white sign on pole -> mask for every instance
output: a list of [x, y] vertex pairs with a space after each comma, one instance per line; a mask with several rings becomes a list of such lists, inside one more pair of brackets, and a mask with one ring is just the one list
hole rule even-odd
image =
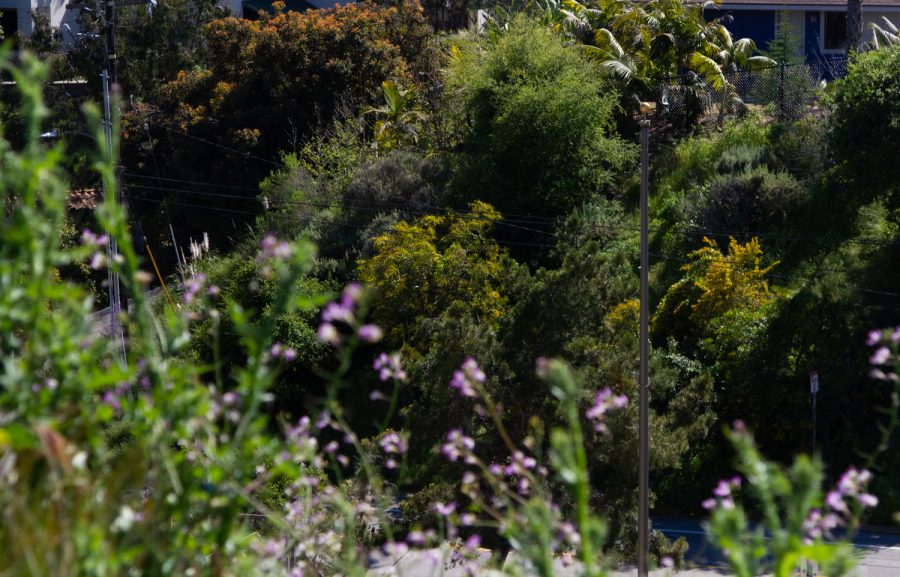
[[812, 371], [810, 374], [810, 389], [812, 395], [816, 395], [819, 390], [819, 379], [817, 371]]

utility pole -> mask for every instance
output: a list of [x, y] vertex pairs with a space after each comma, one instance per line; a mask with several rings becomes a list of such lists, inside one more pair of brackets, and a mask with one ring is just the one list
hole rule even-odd
[[[118, 74], [116, 44], [116, 0], [99, 0], [95, 6], [97, 16], [100, 17], [102, 7], [102, 21], [105, 28], [106, 58], [104, 69], [101, 74], [103, 95], [103, 126], [108, 155], [112, 158], [113, 149], [112, 136], [111, 91], [118, 91]], [[124, 307], [127, 312], [127, 302], [124, 302], [119, 275], [112, 270], [113, 263], [118, 259], [117, 239], [112, 234], [107, 249], [108, 271], [108, 292], [110, 319], [110, 335], [123, 367], [127, 367], [127, 361], [124, 328], [120, 321], [119, 316]], [[121, 0], [119, 5], [144, 5], [153, 0]], [[66, 9], [92, 10], [83, 3], [66, 4]], [[108, 190], [107, 183], [102, 182], [103, 198], [107, 199], [109, 194], [116, 194], [118, 189]], [[118, 194], [116, 200], [120, 200]]]
[[649, 120], [643, 117], [640, 122], [641, 154], [640, 213], [640, 328], [639, 413], [639, 494], [638, 517], [638, 577], [648, 577], [649, 528], [649, 372], [648, 368], [649, 338], [649, 228], [648, 220], [649, 188]]
[[[117, 238], [111, 234], [107, 249], [108, 294], [109, 302], [110, 326], [110, 335], [113, 340], [115, 349], [122, 351], [120, 359], [123, 367], [127, 366], [126, 349], [124, 335], [124, 330], [119, 318], [121, 307], [121, 294], [120, 289], [121, 285], [118, 274], [113, 271], [113, 264], [118, 257]], [[110, 92], [110, 78], [108, 72], [104, 71], [101, 75], [103, 86], [103, 128], [108, 154], [112, 157], [112, 130]], [[102, 186], [104, 199], [107, 199], [110, 192], [104, 179]]]
[[107, 70], [109, 77], [109, 81], [115, 91], [118, 89], [118, 85], [116, 43], [116, 4], [114, 0], [107, 0], [104, 4], [106, 31], [107, 55]]

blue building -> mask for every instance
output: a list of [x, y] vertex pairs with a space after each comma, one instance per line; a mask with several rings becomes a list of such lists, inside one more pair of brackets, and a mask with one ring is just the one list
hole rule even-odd
[[[791, 3], [774, 3], [769, 0], [722, 0], [721, 4], [706, 10], [708, 19], [728, 14], [732, 18], [726, 25], [735, 38], [748, 37], [754, 40], [760, 50], [765, 50], [775, 35], [776, 28], [781, 19], [786, 19], [800, 43], [801, 51], [807, 62], [820, 71], [825, 78], [840, 76], [845, 61], [846, 45], [846, 0], [802, 0]], [[900, 0], [863, 0], [862, 7], [865, 41], [871, 40], [871, 24], [875, 23], [884, 26], [884, 18], [896, 24], [900, 23]]]

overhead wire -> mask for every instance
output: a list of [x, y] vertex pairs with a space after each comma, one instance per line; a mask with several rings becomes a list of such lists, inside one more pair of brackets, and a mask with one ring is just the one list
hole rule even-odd
[[[279, 215], [278, 217], [285, 221], [335, 225], [359, 229], [367, 227], [368, 223], [351, 222], [338, 220], [320, 219], [309, 217], [305, 217], [290, 215]], [[196, 208], [232, 214], [240, 214], [250, 216], [260, 216], [261, 213], [218, 207], [211, 207], [207, 205], [169, 201], [170, 204], [177, 206], [183, 206], [189, 208]], [[540, 243], [533, 243], [503, 239], [494, 239], [499, 245], [526, 246], [540, 248], [552, 248], [552, 245]], [[153, 203], [161, 203], [162, 201], [158, 199], [149, 197], [133, 197], [137, 200]]]
[[[675, 226], [650, 226], [651, 232], [673, 233], [680, 235], [693, 234], [723, 238], [736, 237], [815, 242], [835, 238], [830, 235], [796, 235], [767, 231], [739, 230], [721, 230], [705, 228], [695, 225], [677, 225]], [[366, 211], [381, 211], [387, 209], [394, 209], [404, 213], [418, 216], [439, 215], [449, 210], [462, 210], [452, 207], [428, 205], [432, 208], [433, 212], [410, 209], [407, 204], [397, 201], [393, 202], [373, 200], [353, 203], [300, 201], [301, 200], [284, 200], [281, 204], [297, 206], [313, 206], [323, 208], [336, 208]], [[498, 221], [508, 225], [516, 225], [523, 230], [551, 236], [556, 233], [532, 228], [536, 226], [548, 226], [558, 224], [560, 219], [551, 217], [535, 217], [531, 220], [516, 218], [508, 213], [503, 213], [503, 217]], [[162, 191], [232, 199], [250, 202], [257, 202], [256, 198], [235, 194], [142, 184], [131, 182], [129, 186]], [[163, 178], [167, 181], [188, 184], [215, 189], [244, 190], [250, 192], [259, 192], [254, 188], [169, 178]], [[895, 246], [897, 241], [869, 239], [854, 239], [835, 239], [843, 243], [870, 246]], [[637, 232], [637, 224], [608, 225], [615, 226], [623, 230], [631, 230]], [[126, 176], [157, 180], [156, 177], [126, 173]], [[482, 219], [486, 218], [459, 212], [462, 218]]]
[[[354, 222], [338, 219], [326, 219], [288, 215], [280, 215], [277, 217], [284, 221], [311, 224], [325, 224], [357, 229], [365, 228], [367, 223]], [[232, 214], [238, 214], [250, 216], [259, 216], [260, 213], [221, 207], [212, 207], [205, 205], [175, 201], [170, 204], [192, 208], [198, 208]], [[793, 268], [801, 272], [811, 273], [822, 272], [829, 272], [853, 274], [857, 274], [864, 271], [856, 269], [836, 268], [831, 268], [801, 265]], [[554, 245], [543, 243], [536, 243], [506, 239], [495, 239], [498, 245], [505, 246], [518, 246], [538, 248], [553, 248]], [[789, 281], [812, 281], [812, 277], [788, 275], [769, 271], [766, 276]], [[666, 260], [686, 263], [697, 262], [691, 259], [680, 256], [651, 252], [651, 256]], [[900, 297], [900, 294], [861, 287], [861, 291], [872, 294], [895, 297]], [[133, 197], [137, 200], [154, 203], [161, 203], [159, 199], [147, 197]], [[719, 263], [711, 263], [712, 266], [726, 267], [731, 268], [727, 264]], [[623, 228], [620, 226], [611, 226], [610, 228]]]
[[273, 166], [280, 166], [282, 164], [265, 158], [254, 155], [251, 153], [232, 148], [206, 139], [192, 135], [186, 132], [180, 131], [164, 125], [155, 125], [169, 132], [200, 142], [207, 144], [243, 157], [255, 160]]
[[[258, 198], [216, 192], [189, 190], [166, 187], [155, 187], [148, 185], [129, 183], [128, 185], [135, 188], [156, 190], [200, 196], [231, 199], [236, 201], [258, 203]], [[307, 206], [319, 208], [326, 208], [345, 209], [374, 212], [383, 212], [386, 207], [362, 206], [355, 204], [332, 203], [291, 200], [286, 200], [279, 203], [288, 206]], [[458, 217], [467, 220], [477, 220], [493, 222], [500, 225], [545, 235], [554, 236], [553, 232], [537, 229], [530, 226], [524, 226], [517, 221], [503, 218], [499, 219], [494, 219], [470, 213], [459, 212]], [[444, 212], [430, 212], [405, 208], [399, 203], [392, 208], [404, 213], [416, 216], [439, 216], [446, 213], [447, 208]]]
[[[161, 186], [163, 181], [222, 190], [240, 190], [250, 192], [259, 192], [259, 188], [159, 177], [157, 168], [157, 187], [132, 182], [128, 185], [137, 188], [192, 195], [224, 198], [246, 202], [258, 202], [258, 199], [244, 195], [186, 189]], [[665, 231], [684, 236], [692, 234], [714, 237], [750, 237], [800, 241], [818, 241], [832, 237], [826, 236], [809, 236], [757, 231], [717, 231], [689, 225], [670, 227], [650, 227], [655, 232]], [[453, 208], [432, 206], [437, 212], [413, 210], [401, 203], [371, 200], [366, 202], [375, 206], [362, 206], [358, 204], [333, 203], [287, 200], [280, 203], [289, 206], [304, 206], [378, 212], [391, 208], [407, 214], [418, 216], [438, 216]], [[556, 218], [506, 213], [504, 218], [495, 221], [482, 216], [459, 212], [458, 216], [465, 219], [490, 220], [496, 224], [548, 236], [558, 237], [558, 232], [538, 229], [533, 226], [552, 226], [560, 221]], [[227, 151], [246, 158], [251, 158], [270, 165], [281, 166], [279, 163], [164, 126], [160, 126], [165, 130]], [[238, 214], [258, 216], [262, 213], [214, 207], [191, 203], [176, 203], [181, 206]], [[360, 228], [363, 224], [280, 215], [280, 218], [309, 223], [327, 223]], [[863, 270], [798, 265], [801, 270], [813, 272], [827, 272], [857, 274]], [[841, 243], [881, 246], [894, 246], [896, 242], [865, 239], [841, 239]], [[498, 244], [544, 248], [552, 248], [553, 245], [507, 240], [497, 240]], [[607, 223], [601, 228], [637, 231], [636, 225]], [[863, 288], [864, 292], [900, 298], [900, 294]], [[684, 262], [693, 262], [682, 257], [652, 253], [659, 258]], [[131, 178], [153, 179], [154, 177], [132, 173], [124, 173]], [[793, 279], [791, 277], [775, 273], [768, 273], [774, 278]], [[166, 202], [146, 197], [136, 197], [146, 202]]]

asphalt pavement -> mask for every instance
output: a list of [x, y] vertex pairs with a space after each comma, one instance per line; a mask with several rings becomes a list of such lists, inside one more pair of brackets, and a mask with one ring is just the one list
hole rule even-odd
[[[854, 537], [853, 544], [858, 554], [857, 575], [861, 577], [900, 577], [900, 532], [889, 530], [882, 531], [871, 529], [861, 531]], [[661, 531], [672, 540], [684, 536], [689, 544], [687, 559], [690, 564], [698, 569], [722, 570], [725, 566], [723, 556], [708, 543], [700, 521], [677, 519], [660, 519], [653, 522], [653, 528]]]
[[[478, 559], [464, 560], [445, 548], [426, 551], [413, 551], [397, 557], [386, 556], [376, 560], [368, 573], [369, 577], [462, 577], [468, 575], [483, 577], [497, 577], [503, 573], [485, 568], [491, 556], [490, 550], [481, 550]], [[672, 539], [684, 536], [690, 545], [686, 560], [689, 568], [677, 572], [664, 569], [650, 571], [651, 577], [728, 577], [730, 573], [720, 552], [707, 543], [700, 521], [677, 519], [654, 520], [653, 528], [661, 531]], [[859, 577], [900, 577], [900, 532], [866, 530], [859, 533], [852, 541], [859, 557], [855, 574]], [[555, 577], [575, 577], [578, 573], [578, 564], [562, 557], [555, 562]], [[632, 566], [624, 566], [609, 572], [610, 577], [635, 577], [638, 571]]]

